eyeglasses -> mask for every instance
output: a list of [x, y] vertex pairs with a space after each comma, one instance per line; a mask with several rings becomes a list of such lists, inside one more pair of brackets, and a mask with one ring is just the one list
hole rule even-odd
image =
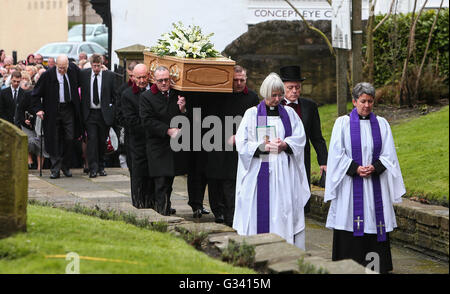
[[169, 82], [169, 78], [164, 78], [166, 79], [159, 79], [155, 81], [158, 83], [164, 83], [162, 82], [168, 83]]
[[274, 98], [279, 97], [280, 98], [284, 98], [284, 94], [272, 94], [271, 97]]

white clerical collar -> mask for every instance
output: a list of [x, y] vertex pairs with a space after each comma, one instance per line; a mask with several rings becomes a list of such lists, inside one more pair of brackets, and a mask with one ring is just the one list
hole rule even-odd
[[290, 103], [298, 104], [298, 99], [294, 102], [292, 102], [285, 97], [284, 98], [284, 99], [286, 103], [286, 105]]
[[275, 110], [275, 107], [271, 106], [268, 108], [271, 110]]

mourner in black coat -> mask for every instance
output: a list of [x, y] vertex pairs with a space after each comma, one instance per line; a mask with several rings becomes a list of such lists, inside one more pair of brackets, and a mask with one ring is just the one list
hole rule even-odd
[[154, 179], [155, 187], [155, 207], [158, 213], [168, 215], [174, 212], [171, 208], [170, 197], [172, 190], [173, 179], [175, 175], [185, 174], [186, 170], [186, 159], [183, 152], [174, 152], [171, 148], [170, 141], [171, 137], [175, 137], [180, 131], [180, 129], [171, 127], [170, 123], [173, 117], [180, 115], [185, 115], [186, 107], [185, 98], [181, 96], [179, 91], [170, 88], [169, 70], [161, 65], [154, 72], [156, 83], [151, 88], [151, 90], [143, 93], [140, 102], [140, 116], [146, 130], [147, 138], [147, 155], [149, 166], [149, 175]]
[[0, 118], [1, 118], [19, 127], [20, 129], [20, 124], [18, 120], [18, 107], [20, 103], [23, 99], [25, 92], [20, 86], [21, 78], [21, 73], [18, 71], [14, 71], [11, 76], [11, 86], [0, 91]]
[[[208, 163], [206, 171], [208, 181], [209, 201], [217, 222], [225, 222], [226, 225], [232, 226], [234, 211], [236, 179], [238, 160], [238, 154], [235, 147], [234, 136], [241, 120], [246, 110], [259, 104], [259, 100], [257, 94], [246, 86], [246, 70], [239, 66], [235, 66], [234, 72], [233, 93], [223, 94], [215, 99], [214, 107], [210, 107], [210, 115], [218, 115], [222, 123], [222, 146], [221, 151], [214, 150], [208, 153]], [[227, 132], [226, 117], [234, 119], [235, 124]]]
[[43, 119], [44, 137], [46, 149], [50, 156], [51, 164], [51, 178], [55, 179], [60, 177], [60, 170], [62, 170], [65, 176], [72, 177], [70, 170], [74, 138], [80, 137], [82, 133], [82, 127], [81, 118], [78, 76], [79, 70], [78, 66], [69, 62], [67, 56], [62, 55], [57, 58], [56, 66], [49, 69], [42, 74], [32, 92], [34, 109], [37, 115]]
[[114, 124], [115, 102], [117, 96], [115, 80], [115, 74], [109, 70], [101, 71], [102, 61], [102, 57], [97, 54], [93, 54], [90, 59], [92, 68], [83, 70], [80, 73], [81, 100], [83, 121], [87, 134], [87, 155], [90, 172], [88, 177], [93, 178], [98, 175], [103, 176], [107, 176], [104, 167], [104, 157], [107, 145], [106, 140], [108, 136], [110, 127]]
[[130, 174], [131, 182], [131, 194], [133, 206], [137, 208], [154, 208], [154, 188], [153, 179], [149, 177], [149, 171], [146, 150], [146, 144], [145, 127], [142, 125], [139, 110], [141, 95], [145, 91], [150, 89], [149, 79], [147, 67], [143, 64], [139, 64], [134, 69], [136, 76], [136, 84], [124, 90], [121, 96], [122, 119], [122, 123], [125, 128], [128, 135], [129, 148], [127, 158], [132, 162], [130, 166], [132, 171]]
[[[306, 141], [304, 155], [305, 168], [307, 173], [308, 183], [311, 184], [311, 176], [310, 141], [316, 151], [318, 163], [321, 169], [321, 173], [326, 172], [327, 156], [328, 156], [326, 142], [322, 135], [321, 129], [320, 118], [317, 105], [314, 101], [304, 98], [300, 98], [301, 88], [301, 82], [306, 79], [301, 76], [301, 71], [299, 66], [288, 66], [280, 68], [280, 76], [285, 86], [285, 97], [281, 104], [291, 106], [300, 117], [302, 121], [306, 135]], [[309, 200], [305, 206], [305, 213], [309, 212]]]

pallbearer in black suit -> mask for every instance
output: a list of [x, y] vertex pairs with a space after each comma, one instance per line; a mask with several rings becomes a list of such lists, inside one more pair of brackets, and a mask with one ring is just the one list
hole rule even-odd
[[[214, 104], [216, 108], [210, 110], [210, 114], [219, 116], [222, 123], [222, 151], [214, 150], [208, 153], [208, 163], [206, 171], [208, 181], [209, 201], [213, 212], [215, 216], [215, 221], [219, 223], [223, 222], [231, 228], [233, 221], [235, 202], [236, 179], [238, 160], [238, 155], [235, 144], [235, 135], [240, 122], [246, 110], [259, 104], [259, 100], [257, 94], [246, 86], [247, 77], [246, 70], [237, 64], [234, 68], [233, 87], [233, 93], [225, 94], [221, 95]], [[227, 129], [226, 121], [226, 117], [233, 118], [235, 123], [232, 128]]]
[[147, 162], [145, 129], [141, 122], [139, 111], [139, 106], [142, 93], [150, 89], [149, 76], [147, 66], [143, 64], [139, 64], [134, 67], [133, 72], [135, 82], [132, 86], [127, 88], [122, 93], [121, 100], [122, 123], [125, 128], [128, 135], [128, 154], [127, 159], [131, 160], [132, 164], [128, 167], [132, 168], [130, 174], [131, 180], [131, 194], [133, 206], [137, 208], [154, 208], [154, 187], [153, 180], [149, 177], [148, 160]]
[[11, 75], [11, 86], [2, 90], [0, 93], [0, 118], [10, 122], [10, 123], [14, 124], [20, 128], [20, 124], [18, 118], [18, 106], [21, 100], [23, 99], [25, 91], [20, 87], [21, 78], [22, 78], [21, 72], [15, 70]]
[[171, 127], [170, 123], [173, 117], [186, 114], [186, 101], [177, 90], [171, 89], [169, 71], [166, 67], [160, 66], [155, 69], [154, 75], [156, 82], [149, 91], [144, 92], [141, 96], [140, 103], [140, 114], [141, 120], [147, 132], [147, 155], [149, 166], [149, 175], [153, 178], [155, 185], [155, 208], [157, 212], [163, 215], [169, 215], [175, 212], [171, 207], [170, 197], [172, 190], [172, 186], [175, 175], [185, 174], [186, 163], [186, 159], [181, 152], [174, 152], [171, 148], [170, 139], [175, 138], [181, 129]]
[[109, 132], [109, 128], [113, 125], [114, 119], [114, 105], [116, 97], [115, 82], [115, 78], [114, 73], [108, 70], [102, 71], [103, 60], [101, 55], [93, 54], [90, 59], [91, 68], [80, 71], [81, 98], [83, 119], [87, 135], [87, 155], [90, 172], [88, 177], [94, 178], [98, 175], [103, 176], [107, 175], [104, 169], [104, 156], [106, 149], [106, 140]]
[[[316, 152], [321, 175], [326, 171], [327, 158], [328, 154], [325, 140], [322, 135], [320, 120], [317, 104], [312, 100], [304, 98], [300, 98], [302, 82], [306, 79], [301, 76], [301, 71], [300, 66], [288, 66], [280, 68], [280, 75], [285, 87], [285, 97], [281, 104], [287, 105], [293, 108], [299, 116], [302, 121], [306, 135], [306, 142], [304, 156], [305, 167], [309, 185], [311, 182], [310, 172], [311, 168], [310, 149], [310, 142], [311, 142]], [[309, 213], [310, 208], [309, 200], [305, 206], [305, 213]]]
[[37, 115], [43, 119], [43, 124], [45, 144], [46, 150], [50, 156], [51, 164], [51, 174], [50, 178], [55, 179], [60, 177], [60, 169], [67, 178], [72, 176], [70, 170], [74, 137], [78, 138], [82, 132], [81, 124], [80, 101], [78, 89], [78, 78], [79, 68], [75, 64], [69, 63], [67, 55], [61, 55], [57, 57], [56, 66], [49, 69], [42, 74], [32, 92], [33, 105]]

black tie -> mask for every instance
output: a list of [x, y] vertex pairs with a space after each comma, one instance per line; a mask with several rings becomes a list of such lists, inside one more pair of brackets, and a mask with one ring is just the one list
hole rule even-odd
[[17, 89], [14, 90], [13, 98], [15, 103], [17, 103]]
[[98, 87], [97, 74], [95, 74], [93, 85], [93, 102], [96, 106], [97, 104], [98, 106], [99, 102]]
[[70, 94], [69, 85], [65, 75], [63, 75], [64, 85], [64, 100], [66, 103], [70, 102], [71, 98], [70, 100]]

